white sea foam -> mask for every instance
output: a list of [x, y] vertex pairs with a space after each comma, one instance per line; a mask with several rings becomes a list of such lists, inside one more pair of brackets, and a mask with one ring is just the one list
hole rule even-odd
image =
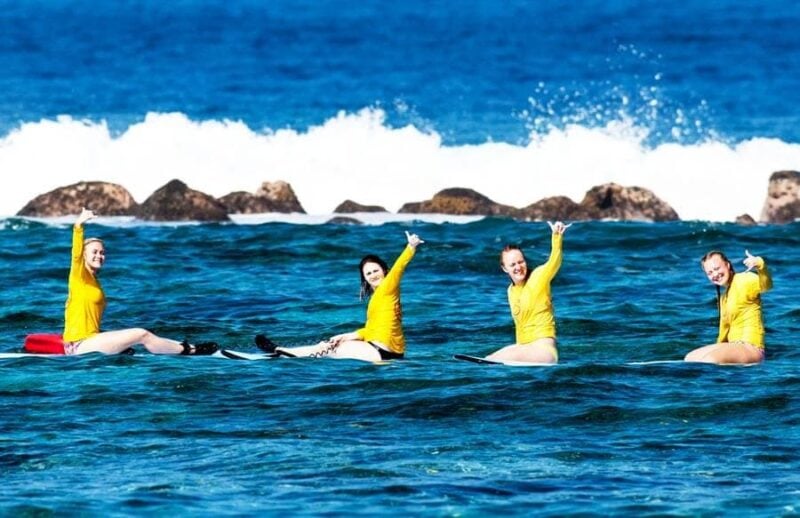
[[588, 188], [609, 181], [648, 188], [674, 207], [682, 218], [727, 221], [744, 212], [758, 218], [765, 199], [769, 174], [780, 169], [800, 169], [800, 144], [771, 139], [755, 138], [730, 146], [716, 140], [694, 145], [664, 144], [651, 149], [643, 145], [647, 132], [629, 121], [616, 121], [596, 130], [577, 125], [532, 136], [527, 145], [488, 142], [480, 145], [444, 146], [439, 135], [412, 127], [390, 128], [381, 109], [365, 109], [357, 113], [343, 113], [302, 133], [291, 129], [257, 131], [235, 121], [192, 121], [182, 114], [150, 114], [118, 136], [113, 136], [105, 123], [85, 122], [67, 117], [24, 124], [0, 140], [0, 170], [4, 176], [0, 194], [0, 215], [14, 214], [32, 197], [57, 187], [83, 180], [103, 180], [125, 185], [139, 202], [172, 178], [180, 178], [191, 187], [219, 197], [235, 190], [255, 191], [263, 181], [284, 180], [290, 182], [307, 213], [328, 214], [345, 198], [395, 211], [405, 202], [424, 200], [445, 187], [470, 187], [501, 203], [522, 207], [547, 196], [566, 195], [579, 202]]

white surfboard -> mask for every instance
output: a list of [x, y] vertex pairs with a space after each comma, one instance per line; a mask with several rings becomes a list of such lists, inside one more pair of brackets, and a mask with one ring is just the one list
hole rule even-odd
[[276, 358], [278, 354], [260, 353], [250, 353], [226, 349], [222, 349], [212, 354], [215, 357], [238, 360], [258, 361], [259, 360], [268, 360]]
[[523, 367], [551, 367], [557, 364], [545, 363], [537, 363], [513, 361], [502, 361], [492, 360], [482, 357], [460, 354], [456, 354], [452, 357], [457, 360], [486, 365], [499, 365]]

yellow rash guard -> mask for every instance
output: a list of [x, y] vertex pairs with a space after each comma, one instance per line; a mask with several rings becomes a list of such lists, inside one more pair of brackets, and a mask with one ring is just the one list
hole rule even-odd
[[405, 269], [415, 254], [415, 248], [407, 245], [385, 277], [371, 296], [367, 310], [367, 320], [365, 326], [356, 331], [362, 340], [379, 342], [388, 347], [393, 353], [404, 354], [405, 348], [405, 341], [402, 328], [402, 310], [400, 300], [400, 282]]
[[553, 233], [551, 243], [551, 253], [546, 263], [536, 268], [529, 276], [525, 284], [520, 286], [512, 284], [508, 289], [508, 298], [512, 316], [516, 326], [516, 344], [527, 344], [541, 338], [555, 338], [556, 333], [550, 284], [560, 267], [562, 260], [562, 234]]
[[62, 339], [66, 342], [73, 342], [81, 340], [100, 332], [100, 324], [106, 303], [103, 291], [96, 277], [85, 266], [83, 256], [84, 231], [82, 226], [73, 226], [72, 254], [65, 314], [65, 327]]
[[720, 303], [720, 320], [717, 343], [743, 341], [763, 349], [765, 332], [763, 323], [760, 294], [772, 288], [772, 279], [762, 258], [756, 268], [758, 273], [750, 272], [734, 274], [731, 284], [721, 296]]

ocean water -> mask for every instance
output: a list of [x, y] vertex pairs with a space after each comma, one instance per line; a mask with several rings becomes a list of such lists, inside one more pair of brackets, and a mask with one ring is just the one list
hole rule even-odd
[[0, 192], [0, 215], [12, 215], [37, 194], [81, 180], [110, 180], [126, 186], [140, 202], [172, 178], [181, 178], [193, 187], [217, 196], [236, 190], [254, 191], [264, 180], [289, 180], [308, 213], [326, 214], [347, 198], [396, 210], [405, 202], [424, 200], [445, 187], [471, 187], [499, 202], [523, 207], [546, 196], [567, 195], [579, 202], [588, 188], [609, 181], [649, 188], [673, 206], [684, 220], [730, 221], [743, 212], [759, 218], [771, 172], [800, 168], [800, 43], [794, 34], [800, 15], [798, 3], [784, 0], [764, 4], [745, 0], [687, 1], [678, 6], [655, 1], [545, 2], [475, 0], [468, 2], [295, 1], [143, 0], [97, 4], [84, 0], [36, 0], [28, 2], [0, 1], [0, 167], [5, 181]]
[[[256, 353], [251, 337], [260, 331], [287, 345], [300, 345], [361, 326], [366, 307], [358, 301], [358, 259], [371, 251], [392, 262], [405, 244], [404, 230], [417, 231], [425, 240], [401, 283], [408, 359], [380, 366], [347, 360], [273, 360], [253, 362], [154, 355], [0, 359], [0, 514], [13, 516], [55, 513], [93, 515], [291, 514], [542, 515], [793, 515], [800, 505], [797, 349], [800, 320], [795, 288], [800, 254], [798, 224], [747, 228], [726, 224], [687, 222], [660, 224], [595, 222], [574, 224], [566, 233], [563, 266], [552, 284], [562, 362], [555, 367], [513, 368], [476, 365], [452, 360], [453, 353], [484, 354], [513, 341], [513, 326], [505, 295], [508, 278], [498, 269], [498, 252], [505, 242], [520, 242], [531, 264], [541, 264], [550, 252], [547, 224], [488, 219], [463, 223], [392, 222], [362, 226], [265, 224], [146, 225], [108, 220], [89, 229], [106, 240], [109, 257], [101, 277], [109, 302], [104, 322], [106, 329], [145, 326], [164, 336], [218, 341], [229, 348]], [[6, 274], [6, 287], [0, 294], [0, 338], [3, 352], [18, 351], [27, 332], [58, 332], [62, 323], [70, 239], [70, 226], [7, 218], [0, 222], [0, 267]], [[716, 339], [715, 291], [698, 266], [698, 257], [713, 247], [742, 258], [746, 249], [766, 257], [775, 285], [763, 298], [768, 344], [765, 364], [747, 367], [671, 364], [640, 365], [635, 362], [681, 359], [690, 349]]]
[[[107, 329], [144, 326], [166, 336], [218, 341], [226, 347], [253, 352], [252, 336], [261, 331], [290, 346], [308, 343], [362, 325], [366, 308], [358, 300], [357, 261], [370, 251], [392, 261], [404, 246], [404, 230], [416, 230], [426, 241], [402, 282], [408, 359], [382, 366], [346, 361], [232, 361], [214, 358], [122, 357], [0, 359], [0, 515], [394, 514], [479, 516], [488, 514], [793, 515], [800, 504], [798, 409], [798, 225], [743, 228], [726, 223], [744, 212], [759, 218], [771, 172], [800, 167], [800, 4], [783, 0], [765, 3], [737, 0], [665, 2], [379, 1], [172, 1], [0, 0], [0, 265], [7, 281], [0, 295], [0, 351], [18, 351], [27, 332], [60, 332], [66, 287], [70, 219], [39, 221], [11, 218], [31, 197], [80, 180], [112, 181], [126, 186], [139, 202], [174, 177], [216, 197], [276, 180], [289, 181], [309, 215], [239, 217], [233, 225], [144, 224], [124, 219], [104, 219], [90, 229], [105, 239], [109, 253], [102, 277], [109, 303], [104, 322]], [[563, 267], [553, 285], [562, 364], [548, 368], [491, 368], [453, 361], [453, 353], [486, 354], [514, 339], [497, 252], [507, 242], [520, 242], [532, 264], [546, 260], [549, 244], [547, 225], [467, 217], [358, 215], [368, 226], [325, 225], [335, 206], [347, 198], [396, 211], [404, 202], [425, 200], [444, 187], [467, 187], [519, 208], [553, 194], [580, 200], [589, 187], [610, 181], [652, 189], [686, 221], [666, 224], [577, 223], [567, 232]], [[751, 367], [635, 363], [675, 359], [716, 337], [714, 290], [697, 266], [700, 255], [713, 247], [742, 258], [745, 250], [767, 257], [776, 285], [763, 299], [768, 336], [767, 362]]]

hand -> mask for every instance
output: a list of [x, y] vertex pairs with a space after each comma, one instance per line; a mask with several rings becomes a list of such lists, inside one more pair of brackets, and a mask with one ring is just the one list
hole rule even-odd
[[762, 259], [758, 256], [754, 256], [747, 250], [745, 250], [746, 257], [743, 261], [744, 265], [748, 267], [746, 271], [750, 272], [753, 268], [757, 268], [761, 263]]
[[86, 222], [90, 220], [95, 218], [96, 216], [92, 210], [87, 209], [84, 207], [81, 212], [78, 216], [75, 222], [75, 226], [78, 227], [82, 226]]
[[409, 233], [408, 231], [405, 231], [406, 236], [408, 241], [408, 245], [415, 249], [418, 245], [424, 243], [424, 242], [418, 235]]
[[330, 337], [327, 341], [332, 344], [337, 345], [344, 341], [353, 340], [353, 333], [345, 333]]
[[549, 221], [547, 222], [551, 229], [554, 234], [564, 234], [567, 228], [571, 227], [573, 223], [565, 224], [559, 220], [554, 223]]

